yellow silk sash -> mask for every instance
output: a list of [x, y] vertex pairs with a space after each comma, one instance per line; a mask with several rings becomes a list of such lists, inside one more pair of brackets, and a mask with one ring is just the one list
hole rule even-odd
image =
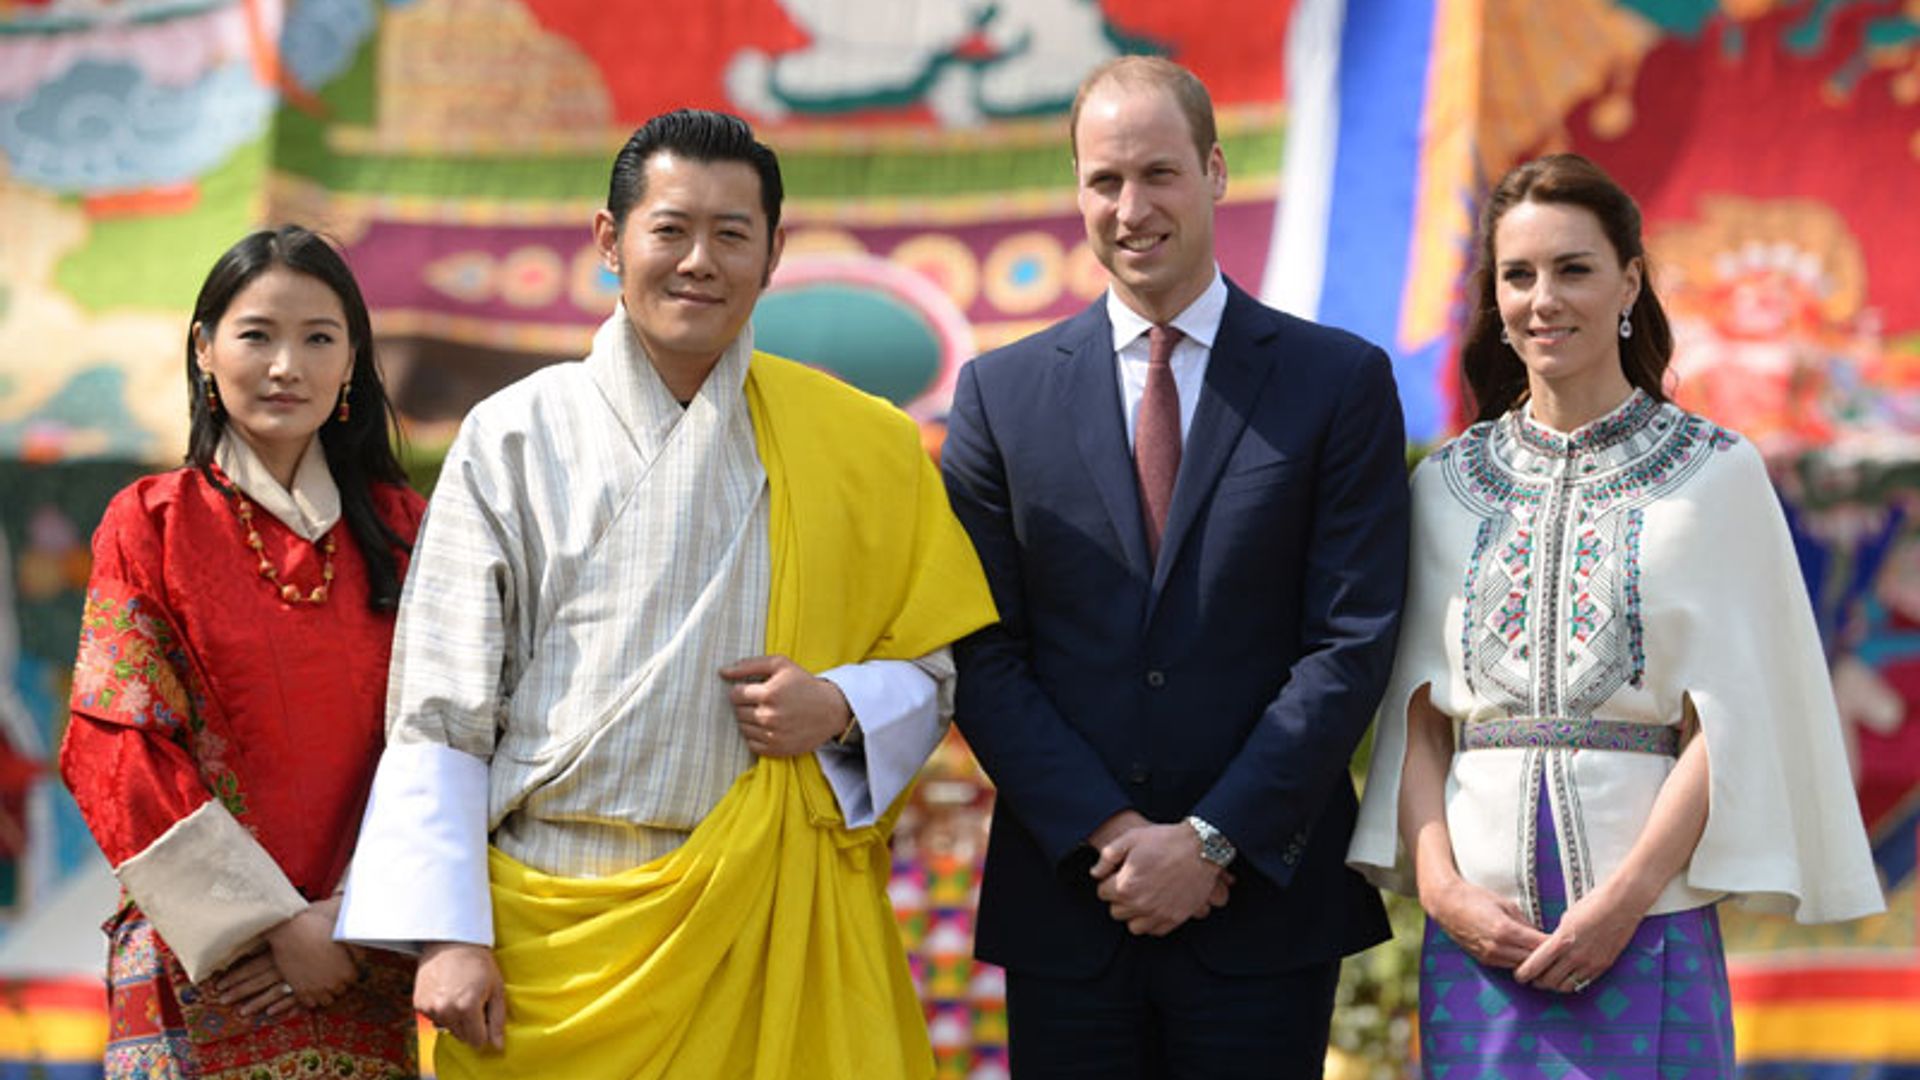
[[[762, 759], [743, 775], [679, 850], [606, 879], [573, 879], [539, 873], [494, 850], [489, 854], [497, 955], [507, 986], [506, 1053], [480, 1053], [451, 1038], [439, 1039], [435, 1065], [443, 1078], [489, 1077], [646, 1078], [882, 1078], [931, 1076], [933, 1059], [885, 887], [891, 865], [886, 843], [898, 803], [874, 826], [848, 830], [815, 758]], [[760, 455], [768, 475], [772, 548], [767, 647], [812, 671], [866, 659], [918, 657], [994, 620], [994, 610], [979, 564], [910, 421], [876, 401], [795, 364], [756, 353], [746, 385]]]

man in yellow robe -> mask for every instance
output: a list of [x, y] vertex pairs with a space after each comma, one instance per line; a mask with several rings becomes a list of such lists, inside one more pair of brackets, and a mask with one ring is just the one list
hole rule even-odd
[[477, 405], [450, 450], [414, 559], [396, 630], [386, 749], [354, 859], [339, 934], [350, 941], [421, 951], [415, 1005], [448, 1033], [437, 1059], [441, 1076], [930, 1076], [933, 1060], [884, 891], [890, 811], [941, 734], [952, 696], [948, 643], [994, 619], [984, 579], [911, 421], [890, 406], [809, 369], [753, 351], [748, 318], [781, 253], [778, 161], [737, 117], [683, 110], [649, 120], [619, 154], [593, 236], [622, 298], [583, 362], [550, 367]]

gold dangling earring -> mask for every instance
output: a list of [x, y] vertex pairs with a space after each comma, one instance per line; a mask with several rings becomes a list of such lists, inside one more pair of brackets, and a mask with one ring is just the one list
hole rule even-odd
[[342, 387], [336, 416], [340, 423], [345, 424], [349, 421], [350, 410], [348, 397], [351, 385], [350, 378]]
[[202, 377], [206, 403], [209, 414], [217, 416], [221, 410], [220, 402], [214, 378], [209, 372], [203, 372]]

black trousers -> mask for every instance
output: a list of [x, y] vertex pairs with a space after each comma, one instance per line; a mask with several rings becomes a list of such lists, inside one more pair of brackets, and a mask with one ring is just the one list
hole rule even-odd
[[1270, 975], [1227, 976], [1209, 970], [1176, 938], [1132, 938], [1125, 942], [1106, 971], [1093, 979], [1057, 979], [1009, 971], [1007, 983], [1011, 1073], [1016, 1080], [1083, 1078], [1105, 1080], [1318, 1080], [1322, 1075], [1339, 966], [1337, 960]]

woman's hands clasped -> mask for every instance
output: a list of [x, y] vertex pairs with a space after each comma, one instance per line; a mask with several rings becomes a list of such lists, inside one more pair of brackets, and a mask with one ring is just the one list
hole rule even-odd
[[1514, 971], [1516, 981], [1539, 989], [1575, 993], [1580, 992], [1610, 969], [1633, 936], [1645, 909], [1620, 898], [1615, 891], [1603, 886], [1571, 905], [1553, 932]]
[[210, 988], [220, 1003], [237, 1006], [241, 1015], [276, 1018], [299, 1008], [315, 1009], [328, 1007], [359, 978], [359, 965], [351, 947], [333, 940], [332, 933], [338, 915], [339, 897], [333, 897], [313, 904], [262, 935], [262, 944], [215, 977]]
[[1484, 966], [1513, 970], [1515, 981], [1544, 991], [1579, 993], [1609, 970], [1637, 930], [1643, 908], [1604, 886], [1573, 904], [1550, 935], [1529, 924], [1512, 902], [1457, 877], [1447, 884], [1422, 893], [1422, 906], [1456, 944]]
[[1515, 905], [1488, 890], [1456, 876], [1445, 884], [1422, 892], [1422, 905], [1453, 941], [1477, 961], [1485, 966], [1508, 969], [1518, 968], [1549, 936], [1527, 922]]

